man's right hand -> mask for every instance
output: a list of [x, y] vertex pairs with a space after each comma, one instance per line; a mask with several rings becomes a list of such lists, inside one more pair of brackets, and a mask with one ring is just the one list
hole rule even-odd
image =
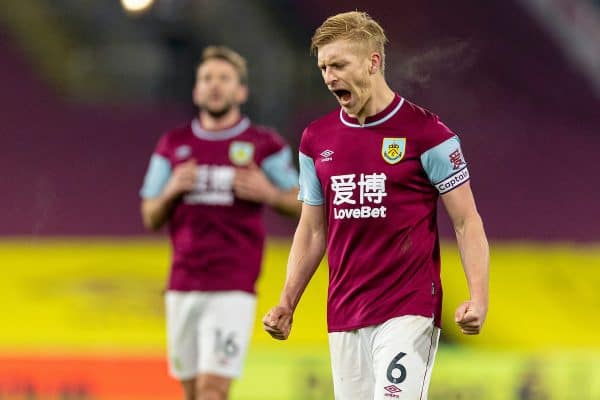
[[286, 340], [290, 334], [293, 317], [293, 311], [287, 307], [277, 306], [271, 309], [264, 317], [262, 321], [264, 329], [268, 333], [274, 338], [280, 340]]
[[195, 159], [190, 159], [176, 166], [164, 190], [164, 196], [170, 199], [174, 199], [185, 193], [192, 191], [196, 185], [197, 177], [196, 167], [197, 165]]

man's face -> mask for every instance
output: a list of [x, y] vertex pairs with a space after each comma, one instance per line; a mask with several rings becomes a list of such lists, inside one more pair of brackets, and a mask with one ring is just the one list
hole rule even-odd
[[234, 108], [245, 102], [247, 97], [247, 91], [246, 86], [240, 83], [239, 76], [236, 69], [229, 62], [219, 59], [209, 59], [200, 65], [197, 70], [195, 86], [193, 92], [194, 103], [203, 110], [207, 112], [214, 117], [221, 117]]
[[353, 116], [357, 116], [363, 109], [366, 103], [371, 98], [371, 85], [369, 69], [371, 65], [371, 61], [368, 52], [360, 45], [349, 42], [345, 40], [338, 40], [322, 46], [318, 48], [318, 65], [321, 70], [322, 76], [327, 87], [334, 95], [346, 113]]

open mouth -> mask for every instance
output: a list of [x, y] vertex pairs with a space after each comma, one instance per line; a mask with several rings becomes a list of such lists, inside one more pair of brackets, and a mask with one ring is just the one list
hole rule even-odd
[[333, 92], [340, 102], [345, 103], [347, 103], [351, 98], [351, 92], [347, 90], [343, 89], [336, 89], [338, 90], [334, 90]]

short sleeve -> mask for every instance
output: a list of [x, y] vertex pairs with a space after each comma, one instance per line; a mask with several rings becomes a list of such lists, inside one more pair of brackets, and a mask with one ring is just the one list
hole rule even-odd
[[440, 194], [446, 193], [468, 181], [470, 177], [466, 162], [463, 156], [458, 136], [454, 136], [424, 152], [420, 157], [422, 165], [430, 181], [436, 188]]
[[316, 173], [314, 161], [312, 158], [300, 152], [299, 155], [300, 175], [299, 179], [300, 185], [300, 189], [298, 197], [299, 200], [309, 205], [320, 205], [324, 204], [324, 198], [321, 185]]
[[140, 196], [145, 199], [156, 197], [161, 194], [164, 187], [168, 181], [171, 175], [171, 165], [168, 159], [156, 153], [154, 153], [151, 158], [149, 164], [148, 169], [145, 176], [143, 185], [140, 191]]
[[278, 188], [285, 190], [289, 190], [298, 186], [298, 174], [292, 163], [291, 151], [289, 146], [284, 146], [282, 149], [272, 154], [264, 159], [261, 164], [261, 167], [266, 175]]
[[157, 143], [153, 153], [164, 157], [165, 158], [169, 158], [170, 152], [171, 147], [169, 137], [170, 139], [170, 134], [165, 134], [160, 137], [160, 138]]

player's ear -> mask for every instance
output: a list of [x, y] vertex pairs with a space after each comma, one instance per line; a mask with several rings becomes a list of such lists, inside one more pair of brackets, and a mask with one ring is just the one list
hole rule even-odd
[[381, 56], [378, 52], [374, 52], [370, 54], [370, 59], [369, 72], [370, 74], [374, 74], [380, 71], [381, 67]]
[[247, 85], [243, 84], [239, 86], [236, 97], [238, 104], [243, 104], [247, 101], [249, 93], [249, 90]]

